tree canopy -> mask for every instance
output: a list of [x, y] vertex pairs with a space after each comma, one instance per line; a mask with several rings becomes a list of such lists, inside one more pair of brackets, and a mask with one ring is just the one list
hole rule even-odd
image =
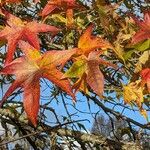
[[[23, 147], [37, 149], [51, 148], [52, 149], [80, 149], [96, 149], [104, 146], [115, 149], [131, 149], [142, 146], [140, 138], [142, 133], [150, 129], [149, 119], [150, 105], [150, 7], [149, 0], [47, 0], [0, 0], [0, 7], [0, 75], [1, 73], [0, 82], [1, 87], [0, 116], [1, 124], [4, 131], [1, 140], [0, 146], [7, 149], [11, 146], [15, 149]], [[115, 132], [112, 132], [113, 136], [96, 135], [89, 132], [85, 122], [92, 123], [100, 113], [108, 117], [109, 121], [108, 126], [112, 126], [112, 131], [116, 130], [116, 123], [120, 122], [124, 124], [120, 130], [131, 137], [128, 142], [119, 137], [115, 136]], [[146, 122], [139, 120], [138, 117], [144, 117]], [[137, 119], [129, 115], [135, 112]], [[80, 114], [84, 115], [85, 119], [81, 119]], [[18, 140], [22, 141], [22, 144], [15, 142]], [[8, 138], [10, 135], [16, 139]], [[90, 114], [90, 118], [86, 117]], [[79, 102], [81, 106], [78, 107]]]

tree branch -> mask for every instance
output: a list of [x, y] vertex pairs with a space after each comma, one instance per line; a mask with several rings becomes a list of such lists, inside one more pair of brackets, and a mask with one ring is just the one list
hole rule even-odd
[[141, 127], [141, 128], [150, 130], [150, 124], [142, 124], [128, 117], [123, 115], [118, 112], [114, 111], [114, 110], [109, 108], [104, 105], [103, 106], [103, 102], [102, 104], [96, 97], [93, 97], [88, 95], [86, 96], [90, 99], [96, 104], [103, 109], [104, 112], [113, 114], [115, 117], [120, 118], [128, 122], [130, 122], [135, 125]]
[[[117, 141], [106, 138], [105, 137], [92, 134], [86, 133], [80, 131], [76, 131], [61, 127], [67, 124], [66, 123], [62, 124], [62, 126], [59, 125], [52, 127], [43, 123], [41, 123], [41, 127], [40, 125], [36, 130], [36, 131], [30, 133], [20, 137], [0, 144], [0, 147], [6, 144], [19, 140], [23, 139], [28, 137], [35, 136], [44, 132], [51, 135], [52, 134], [54, 133], [61, 137], [68, 137], [73, 138], [77, 141], [81, 141], [87, 143], [92, 143], [93, 145], [98, 144], [102, 147], [107, 147], [115, 149], [124, 149], [133, 150], [137, 148], [137, 146], [135, 143], [131, 142], [127, 142]], [[24, 120], [17, 118], [13, 116], [12, 114], [9, 116], [8, 114], [6, 115], [6, 110], [0, 109], [0, 112], [1, 118], [5, 119], [5, 121], [12, 125], [14, 125], [14, 121], [10, 121], [12, 118], [12, 116], [15, 121], [16, 122], [20, 122], [20, 124], [24, 124], [24, 127], [26, 127], [29, 125]], [[8, 119], [3, 115], [5, 115], [9, 118]]]

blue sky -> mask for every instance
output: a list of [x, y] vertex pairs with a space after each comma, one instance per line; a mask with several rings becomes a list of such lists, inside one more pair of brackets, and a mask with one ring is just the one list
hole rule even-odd
[[[70, 115], [71, 114], [75, 114], [70, 117], [74, 120], [85, 120], [80, 122], [80, 123], [84, 124], [87, 129], [87, 130], [91, 130], [92, 125], [94, 121], [94, 118], [96, 113], [105, 115], [107, 118], [107, 116], [100, 107], [99, 107], [90, 100], [91, 101], [87, 101], [86, 97], [84, 97], [79, 91], [77, 95], [77, 101], [75, 105], [73, 105], [73, 103], [71, 99], [71, 97], [67, 96], [69, 98], [65, 99], [67, 98], [64, 99], [67, 105], [67, 109]], [[60, 122], [63, 121], [63, 117], [61, 116], [67, 116], [67, 113], [60, 96], [56, 97], [58, 98], [58, 101], [54, 99], [52, 100], [50, 96], [51, 96], [51, 91], [49, 87], [50, 86], [51, 88], [51, 84], [49, 81], [45, 80], [46, 83], [42, 82], [41, 91], [41, 97], [40, 102], [42, 105], [46, 103], [50, 102], [49, 107], [53, 108], [58, 116]], [[131, 111], [133, 110], [124, 109], [123, 115], [125, 115], [139, 122], [144, 124], [147, 123], [146, 119], [137, 111], [138, 112]], [[123, 108], [124, 107], [119, 106], [115, 106], [107, 102], [105, 102], [105, 104], [103, 100], [99, 100], [104, 103], [105, 105], [106, 106], [119, 112], [122, 112]], [[46, 111], [45, 114], [47, 117], [47, 119], [52, 126], [54, 122], [55, 123], [56, 120], [52, 112], [48, 111]], [[16, 97], [16, 100], [21, 101], [23, 100], [22, 95], [18, 95], [20, 96]], [[5, 86], [4, 87], [4, 92], [8, 89], [8, 85], [7, 85]], [[116, 98], [116, 102], [118, 102], [119, 104], [119, 102]], [[1, 96], [2, 98], [2, 94], [1, 92]], [[127, 104], [126, 106], [128, 106]]]
[[[73, 118], [71, 119], [75, 120], [79, 120], [86, 119], [90, 121], [84, 121], [80, 123], [84, 124], [87, 129], [90, 130], [94, 121], [95, 114], [97, 113], [105, 115], [107, 118], [107, 116], [100, 107], [99, 107], [90, 100], [91, 101], [87, 101], [86, 97], [85, 97], [80, 93], [79, 93], [75, 96], [77, 96], [77, 101], [74, 107], [71, 98], [67, 99], [65, 99], [65, 101], [67, 104], [67, 109], [70, 114], [72, 114], [77, 113], [71, 117]], [[106, 106], [119, 112], [122, 112], [123, 110], [123, 115], [127, 115], [126, 116], [135, 120], [139, 122], [144, 124], [147, 123], [146, 119], [137, 111], [135, 112], [131, 110], [125, 109], [123, 107], [119, 106], [115, 106], [107, 102], [105, 102], [105, 106]], [[57, 101], [55, 99], [51, 102], [49, 106], [55, 108], [55, 110], [58, 114], [61, 121], [62, 117], [60, 116], [66, 116], [67, 114], [64, 105], [63, 105], [61, 97], [58, 96], [58, 104]], [[50, 93], [49, 88], [46, 88], [41, 94], [45, 96], [50, 96]], [[47, 112], [47, 116], [52, 122], [52, 117], [54, 120], [54, 117], [48, 113]], [[50, 100], [46, 99], [48, 100], [42, 101], [41, 99], [41, 103], [45, 103]], [[116, 98], [116, 102], [120, 103], [119, 102], [119, 101]], [[82, 112], [79, 112], [75, 109], [77, 109]], [[102, 101], [101, 99], [100, 101], [104, 103], [103, 99]], [[44, 87], [47, 85], [43, 85]], [[130, 107], [131, 109], [133, 108], [131, 107]], [[122, 101], [120, 102], [121, 103], [122, 103]], [[130, 105], [125, 105], [128, 106]]]

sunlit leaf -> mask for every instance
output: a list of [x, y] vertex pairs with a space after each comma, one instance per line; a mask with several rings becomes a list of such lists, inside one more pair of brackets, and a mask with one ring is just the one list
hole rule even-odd
[[45, 78], [51, 81], [51, 82], [59, 87], [68, 94], [75, 100], [75, 96], [71, 88], [70, 82], [66, 79], [60, 80], [63, 75], [63, 74], [58, 68], [57, 70], [57, 65], [60, 65], [66, 63], [66, 61], [70, 59], [71, 57], [75, 52], [75, 50], [66, 51], [68, 50], [60, 51], [50, 51], [42, 55], [33, 47], [28, 44], [28, 43], [21, 41], [19, 44], [19, 46], [26, 55], [14, 60], [3, 68], [0, 73], [8, 75], [8, 74], [12, 74], [16, 76], [15, 80], [5, 94], [2, 99], [1, 104], [11, 95], [14, 90], [20, 87], [24, 89], [24, 96], [23, 94], [24, 99], [23, 101], [24, 107], [28, 117], [35, 127], [37, 124], [37, 117], [39, 109], [40, 88], [40, 78]]
[[125, 86], [123, 86], [123, 94], [124, 100], [126, 104], [132, 104], [132, 102], [135, 102], [139, 108], [140, 107], [141, 107], [144, 100], [143, 95], [143, 87], [140, 86], [140, 84], [141, 80], [137, 80], [136, 82], [132, 82]]
[[95, 50], [96, 49], [106, 49], [108, 48], [113, 49], [112, 45], [107, 41], [99, 37], [93, 36], [92, 35], [92, 31], [94, 27], [93, 25], [90, 25], [81, 36], [78, 43], [78, 52], [79, 54], [83, 54], [87, 56], [88, 56], [88, 55], [90, 52]]
[[132, 39], [132, 43], [134, 44], [139, 42], [150, 38], [150, 24], [149, 26], [150, 20], [150, 11], [148, 11], [144, 13], [144, 19], [142, 20], [137, 19], [139, 18], [133, 17], [133, 18], [137, 26], [139, 26], [139, 28], [140, 28], [137, 32], [133, 37]]
[[38, 23], [35, 21], [29, 22], [23, 21], [19, 18], [13, 15], [8, 13], [7, 16], [7, 24], [5, 28], [1, 31], [0, 32], [0, 39], [4, 40], [5, 38], [8, 42], [8, 47], [7, 54], [5, 62], [5, 64], [7, 64], [12, 61], [15, 50], [19, 40], [23, 40], [27, 41], [33, 46], [37, 49], [40, 49], [40, 46], [38, 37], [38, 33], [43, 32], [51, 32], [56, 34], [59, 30], [59, 29], [53, 26], [48, 25], [40, 23]]

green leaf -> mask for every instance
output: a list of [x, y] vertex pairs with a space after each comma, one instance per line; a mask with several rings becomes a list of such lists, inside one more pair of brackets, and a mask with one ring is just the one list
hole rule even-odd
[[56, 22], [56, 20], [63, 23], [67, 23], [66, 17], [65, 19], [62, 15], [58, 14], [54, 14], [48, 17], [49, 18], [55, 19]]
[[81, 77], [86, 70], [87, 66], [87, 62], [86, 59], [81, 59], [77, 61], [73, 63], [73, 64], [69, 70], [65, 73], [63, 77], [71, 77], [69, 78]]
[[135, 49], [131, 49], [133, 50], [130, 50], [124, 53], [123, 58], [126, 60], [130, 58], [131, 58], [132, 55], [135, 51]]
[[148, 50], [150, 47], [150, 39], [148, 40], [143, 41], [145, 42], [141, 42], [132, 46], [131, 46], [129, 51], [125, 52], [123, 56], [126, 61], [128, 59], [131, 58], [132, 54], [137, 51], [141, 51], [142, 52]]
[[147, 41], [141, 42], [133, 46], [133, 48], [134, 48], [139, 51], [144, 51], [150, 48], [150, 40], [145, 40]]

